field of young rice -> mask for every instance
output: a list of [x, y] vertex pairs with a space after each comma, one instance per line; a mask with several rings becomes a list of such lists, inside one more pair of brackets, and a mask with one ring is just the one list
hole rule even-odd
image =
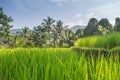
[[78, 39], [75, 43], [74, 46], [77, 47], [81, 47], [94, 48], [98, 48], [111, 49], [116, 47], [120, 47], [120, 33], [113, 33], [109, 34], [100, 36], [92, 36]]
[[84, 55], [84, 53], [78, 57], [77, 55], [81, 53], [74, 52], [70, 49], [66, 48], [60, 48], [62, 49], [57, 48], [55, 49], [51, 48], [37, 49], [38, 48], [30, 49], [22, 49], [18, 48], [16, 49], [0, 49], [0, 80], [120, 80], [120, 65], [119, 56], [114, 56], [106, 57], [102, 56], [95, 59], [93, 57], [87, 58]]

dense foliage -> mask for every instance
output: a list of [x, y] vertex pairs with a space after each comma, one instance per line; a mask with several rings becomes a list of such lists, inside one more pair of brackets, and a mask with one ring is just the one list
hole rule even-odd
[[[0, 8], [0, 48], [3, 47], [8, 47], [6, 48], [15, 47], [13, 48], [18, 47], [70, 47], [74, 45], [74, 42], [80, 38], [83, 38], [88, 36], [92, 36], [96, 35], [95, 39], [93, 36], [92, 41], [88, 40], [90, 39], [84, 41], [85, 43], [84, 45], [89, 44], [91, 44], [87, 47], [94, 45], [95, 42], [96, 44], [95, 48], [96, 47], [103, 47], [108, 48], [108, 46], [110, 47], [114, 47], [107, 44], [104, 47], [104, 42], [101, 40], [106, 39], [103, 41], [107, 41], [109, 39], [110, 39], [109, 41], [111, 41], [115, 38], [106, 38], [98, 39], [100, 43], [101, 41], [102, 43], [97, 45], [97, 43], [95, 41], [97, 36], [102, 35], [110, 34], [114, 32], [120, 32], [120, 18], [116, 18], [115, 22], [115, 26], [114, 26], [110, 23], [108, 19], [104, 18], [103, 18], [99, 21], [95, 18], [91, 18], [89, 21], [87, 26], [83, 29], [78, 29], [75, 33], [68, 27], [70, 26], [64, 26], [64, 23], [60, 20], [57, 21], [50, 17], [47, 17], [47, 19], [43, 19], [43, 21], [40, 25], [36, 26], [32, 29], [30, 31], [29, 27], [24, 27], [22, 28], [22, 32], [17, 32], [14, 34], [10, 34], [10, 28], [13, 27], [9, 24], [14, 20], [10, 17], [9, 17], [4, 13], [2, 8]], [[84, 44], [79, 43], [78, 44], [82, 45]], [[118, 46], [120, 45], [118, 44], [114, 44]], [[91, 43], [93, 44], [89, 43], [87, 42], [93, 42]], [[113, 37], [115, 36], [117, 35], [113, 35]], [[98, 46], [98, 45], [102, 45], [100, 46]], [[87, 39], [86, 37], [85, 39]], [[115, 40], [114, 41], [115, 43]]]
[[120, 33], [111, 33], [113, 34], [109, 34], [101, 36], [97, 36], [87, 37], [79, 39], [75, 42], [74, 46], [79, 47], [87, 47], [100, 48], [110, 49], [115, 47], [119, 47], [120, 45]]
[[[102, 35], [109, 34], [115, 32], [120, 32], [120, 18], [116, 18], [115, 21], [115, 26], [112, 26], [108, 19], [104, 18], [103, 18], [99, 21], [95, 18], [91, 18], [89, 21], [87, 26], [83, 29], [79, 29], [74, 33], [68, 26], [64, 26], [64, 23], [60, 20], [57, 21], [50, 17], [47, 17], [47, 19], [43, 19], [43, 21], [40, 25], [36, 26], [32, 29], [30, 31], [29, 27], [24, 27], [22, 28], [22, 32], [17, 32], [14, 34], [10, 34], [10, 28], [13, 27], [9, 24], [14, 20], [10, 17], [9, 17], [5, 14], [4, 13], [2, 8], [0, 8], [0, 47], [9, 47], [7, 48], [14, 47], [69, 47], [73, 46], [75, 41], [78, 40], [75, 44], [75, 46], [77, 45], [84, 47], [93, 47], [108, 48], [112, 48], [115, 46], [119, 46], [119, 36], [116, 36], [116, 34], [110, 35], [111, 37], [108, 35], [101, 37], [99, 36]], [[86, 36], [92, 36], [94, 37], [88, 37]], [[94, 36], [95, 34], [97, 36]], [[80, 40], [77, 39], [81, 38], [80, 39]], [[83, 38], [86, 37], [88, 38]], [[119, 35], [118, 33], [117, 35]]]
[[10, 16], [9, 18], [6, 14], [5, 15], [2, 8], [0, 8], [0, 47], [3, 45], [9, 46], [10, 43], [11, 45], [10, 36], [10, 28], [12, 28], [12, 25], [11, 27], [10, 22], [14, 21], [13, 20]]

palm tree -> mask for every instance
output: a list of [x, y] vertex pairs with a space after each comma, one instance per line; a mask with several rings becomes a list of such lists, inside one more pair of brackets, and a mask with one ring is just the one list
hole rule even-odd
[[27, 41], [30, 35], [30, 31], [28, 27], [23, 27], [25, 28], [22, 28], [21, 36], [23, 37], [24, 41], [24, 42], [28, 42]]
[[4, 12], [2, 7], [0, 7], [0, 45], [2, 46], [6, 45], [5, 46], [9, 47], [11, 43], [10, 36], [11, 38], [10, 32], [11, 27], [12, 29], [12, 25], [9, 23], [13, 21], [13, 19], [12, 18], [7, 16]]
[[65, 31], [65, 34], [66, 38], [65, 36], [66, 40], [65, 38], [67, 44], [70, 46], [68, 47], [73, 46], [74, 42], [76, 35], [75, 37], [74, 31], [73, 33], [71, 29], [67, 28]]
[[31, 32], [29, 28], [28, 27], [24, 27], [23, 29], [22, 27], [21, 37], [22, 35], [23, 43], [23, 47], [29, 47], [33, 45], [31, 38]]
[[50, 33], [52, 28], [54, 25], [55, 20], [53, 18], [49, 17], [46, 18], [48, 19], [43, 19], [44, 23], [43, 21], [42, 25], [45, 29], [46, 32]]
[[22, 27], [22, 33], [21, 34], [24, 38], [28, 36], [29, 36], [30, 31], [28, 27], [24, 27], [23, 29]]
[[52, 35], [53, 39], [52, 41], [54, 45], [54, 47], [60, 46], [58, 47], [60, 47], [65, 40], [65, 30], [67, 26], [63, 26], [63, 22], [61, 21], [57, 21], [57, 23], [54, 27], [52, 31]]
[[83, 37], [84, 33], [84, 29], [78, 29], [75, 33], [76, 37], [78, 38]]
[[40, 26], [34, 27], [32, 34], [32, 39], [35, 44], [35, 46], [40, 47], [45, 47], [46, 46], [47, 38], [48, 37], [46, 33], [45, 34], [45, 30], [42, 26], [38, 25]]
[[49, 17], [46, 18], [48, 19], [43, 19], [43, 23], [42, 21], [41, 25], [44, 29], [44, 33], [45, 33], [47, 37], [46, 36], [47, 40], [46, 38], [47, 42], [46, 40], [47, 44], [46, 42], [47, 46], [50, 46], [51, 44], [51, 37], [52, 31], [55, 21], [53, 18]]

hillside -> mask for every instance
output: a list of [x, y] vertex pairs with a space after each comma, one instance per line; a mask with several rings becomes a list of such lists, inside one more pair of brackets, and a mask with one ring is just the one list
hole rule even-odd
[[86, 27], [84, 26], [76, 25], [71, 28], [71, 29], [74, 33], [79, 29], [84, 29]]
[[22, 29], [11, 29], [10, 31], [12, 35], [13, 33], [13, 35], [19, 32], [22, 32]]

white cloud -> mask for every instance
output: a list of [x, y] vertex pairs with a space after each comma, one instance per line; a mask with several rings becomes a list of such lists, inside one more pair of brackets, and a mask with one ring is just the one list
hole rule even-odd
[[96, 8], [92, 8], [88, 11], [91, 12], [91, 11], [96, 13], [98, 16], [99, 18], [99, 16], [103, 16], [104, 18], [104, 16], [108, 17], [119, 16], [120, 12], [120, 0], [119, 2], [113, 3], [109, 3], [102, 5], [94, 7]]
[[51, 0], [49, 1], [59, 4], [57, 5], [61, 7], [62, 6], [62, 2], [65, 2], [69, 0]]
[[87, 18], [91, 18], [95, 16], [95, 12], [92, 12], [86, 15]]
[[82, 19], [81, 19], [77, 21], [77, 24], [82, 24], [83, 25], [84, 24], [84, 20]]
[[81, 2], [83, 0], [50, 0], [50, 1], [58, 4], [58, 6], [62, 6], [62, 3], [67, 2]]
[[81, 14], [77, 14], [76, 17], [77, 19], [78, 17], [78, 19], [82, 17], [82, 15]]
[[[87, 15], [88, 18], [92, 16], [93, 17], [97, 18], [99, 20], [102, 18], [108, 18], [112, 25], [113, 24], [114, 26], [115, 20], [116, 17], [120, 17], [120, 1], [117, 1], [113, 3], [108, 3], [97, 6], [93, 8], [89, 9], [87, 13], [90, 13], [90, 14]], [[92, 12], [93, 13], [91, 13], [91, 12]]]
[[79, 20], [75, 22], [69, 22], [65, 23], [65, 25], [69, 26], [69, 28], [70, 28], [76, 25], [85, 25], [85, 21], [82, 19], [80, 20]]

